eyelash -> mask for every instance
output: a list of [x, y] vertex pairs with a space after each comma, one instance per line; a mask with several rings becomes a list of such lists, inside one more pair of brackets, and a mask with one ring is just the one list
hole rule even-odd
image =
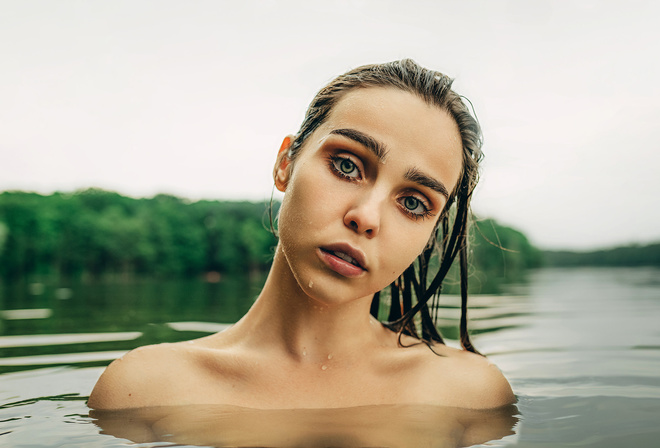
[[[329, 166], [334, 173], [338, 176], [351, 182], [355, 182], [363, 178], [357, 165], [351, 158], [344, 156], [330, 156], [328, 160], [329, 160]], [[348, 175], [340, 170], [339, 165], [346, 161], [353, 165], [354, 169], [358, 171], [358, 177], [353, 177]]]
[[402, 211], [415, 220], [424, 219], [435, 216], [435, 214], [431, 212], [430, 208], [427, 202], [415, 196], [405, 196], [401, 198], [400, 197], [400, 201], [404, 200], [407, 198], [412, 198], [418, 201], [424, 210], [422, 213], [415, 213], [407, 208], [400, 202]]
[[[336, 155], [328, 157], [328, 164], [332, 172], [339, 177], [350, 182], [356, 182], [363, 178], [357, 165], [350, 157]], [[402, 211], [411, 218], [417, 220], [435, 216], [435, 214], [431, 212], [430, 207], [426, 201], [414, 196], [410, 195], [401, 197], [397, 202], [399, 202]], [[421, 213], [415, 213], [405, 207], [402, 201], [407, 198], [413, 198], [423, 207], [424, 211]], [[352, 177], [340, 170], [339, 166], [346, 161], [352, 164], [353, 168], [358, 171], [358, 177]]]

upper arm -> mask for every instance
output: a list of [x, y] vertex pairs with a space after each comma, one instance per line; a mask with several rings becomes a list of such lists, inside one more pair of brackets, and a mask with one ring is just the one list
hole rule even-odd
[[436, 404], [454, 407], [474, 409], [493, 409], [515, 403], [516, 399], [509, 383], [500, 370], [485, 357], [464, 350], [460, 350], [447, 347], [435, 348], [440, 352], [440, 356], [434, 355], [430, 362], [431, 369], [425, 379], [425, 388], [436, 398], [432, 401]]
[[465, 392], [465, 407], [476, 409], [493, 409], [512, 404], [516, 402], [516, 398], [508, 381], [497, 367], [486, 358], [472, 353], [465, 353], [461, 361], [464, 380], [463, 389]]
[[157, 346], [137, 348], [111, 363], [102, 374], [90, 395], [88, 406], [94, 409], [120, 409], [142, 407], [151, 405], [153, 400], [154, 392], [158, 391], [162, 379], [157, 378], [158, 372], [163, 370], [159, 367], [161, 357]]

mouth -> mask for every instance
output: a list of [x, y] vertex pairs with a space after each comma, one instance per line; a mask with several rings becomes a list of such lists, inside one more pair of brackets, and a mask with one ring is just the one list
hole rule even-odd
[[352, 257], [345, 253], [338, 251], [329, 251], [322, 249], [321, 250], [325, 252], [341, 259], [353, 265], [358, 267], [363, 268], [359, 262]]
[[341, 243], [319, 248], [319, 255], [322, 261], [335, 272], [347, 277], [356, 277], [361, 275], [367, 271], [366, 264], [366, 257], [361, 251], [347, 244]]

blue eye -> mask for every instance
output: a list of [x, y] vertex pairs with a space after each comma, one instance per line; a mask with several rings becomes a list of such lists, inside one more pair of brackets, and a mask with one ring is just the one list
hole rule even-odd
[[405, 198], [404, 199], [403, 204], [405, 208], [412, 212], [414, 212], [419, 206], [420, 208], [421, 202], [417, 199], [413, 197], [409, 196]]
[[347, 159], [342, 159], [339, 165], [339, 168], [341, 172], [348, 175], [351, 174], [356, 168], [356, 167], [354, 163]]
[[356, 163], [350, 159], [346, 157], [340, 156], [335, 156], [330, 158], [330, 168], [339, 176], [351, 181], [355, 180], [359, 180], [361, 177], [360, 171]]
[[404, 212], [411, 217], [415, 219], [425, 218], [434, 215], [431, 211], [429, 206], [422, 200], [413, 196], [406, 196], [398, 200]]

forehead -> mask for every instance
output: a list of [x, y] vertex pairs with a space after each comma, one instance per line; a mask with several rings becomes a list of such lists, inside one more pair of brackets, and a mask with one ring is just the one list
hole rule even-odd
[[462, 166], [462, 144], [457, 124], [448, 112], [434, 105], [429, 104], [414, 94], [396, 88], [372, 87], [355, 89], [344, 95], [332, 109], [327, 120], [319, 129], [322, 137], [338, 129], [355, 129], [366, 134], [380, 142], [386, 147], [387, 153], [384, 161], [387, 165], [391, 161], [429, 170], [442, 179], [451, 192], [459, 178]]

